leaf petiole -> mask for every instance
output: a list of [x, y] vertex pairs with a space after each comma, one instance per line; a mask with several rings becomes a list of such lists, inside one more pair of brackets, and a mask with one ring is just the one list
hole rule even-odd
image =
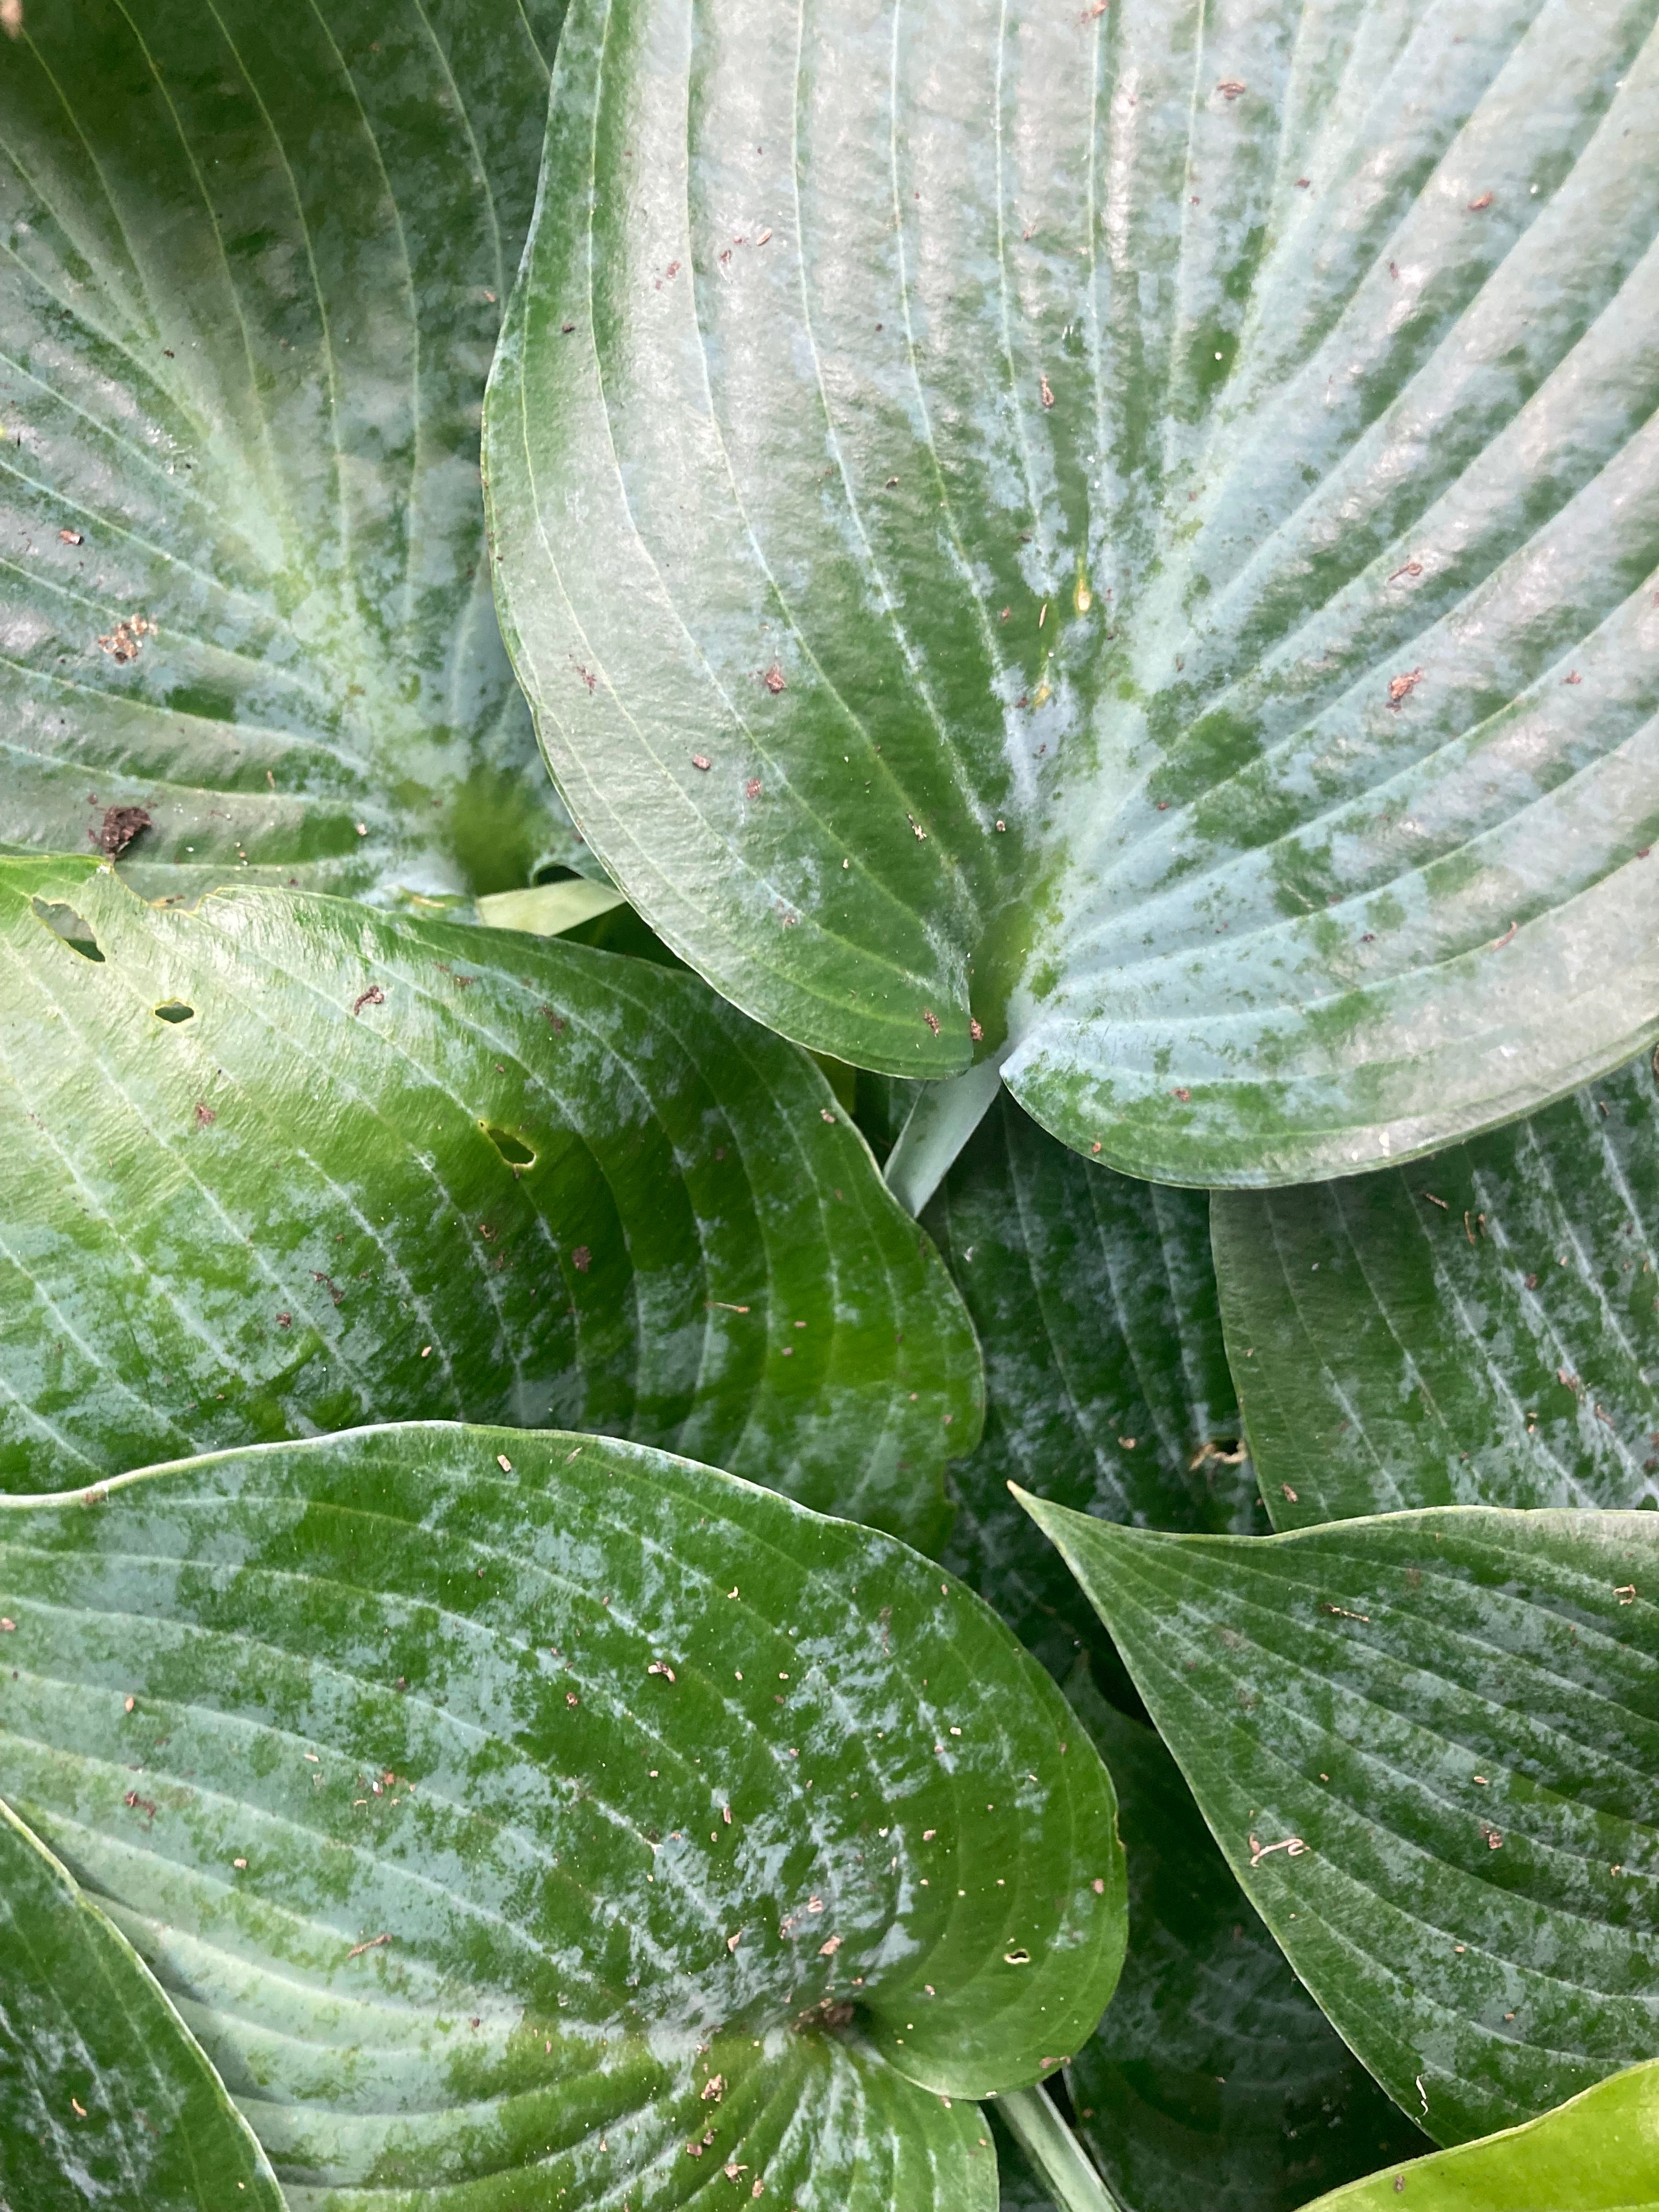
[[1043, 2183], [1052, 2192], [1058, 2212], [1121, 2212], [1066, 2120], [1042, 2087], [1001, 2094], [995, 2100], [996, 2108]]

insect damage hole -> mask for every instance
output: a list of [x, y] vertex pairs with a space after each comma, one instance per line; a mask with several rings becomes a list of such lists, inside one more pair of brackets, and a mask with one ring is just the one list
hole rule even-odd
[[191, 1005], [178, 1000], [168, 1000], [155, 1006], [152, 1010], [156, 1018], [172, 1024], [183, 1024], [194, 1018], [196, 1010]]
[[91, 927], [80, 914], [67, 904], [46, 901], [37, 896], [30, 902], [35, 916], [81, 957], [95, 963], [103, 963], [106, 958], [94, 937]]
[[533, 1165], [537, 1156], [534, 1151], [512, 1133], [484, 1121], [478, 1125], [510, 1167], [520, 1169]]

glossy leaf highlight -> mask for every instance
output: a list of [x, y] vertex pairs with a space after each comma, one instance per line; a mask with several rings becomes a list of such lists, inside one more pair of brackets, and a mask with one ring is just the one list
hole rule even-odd
[[1218, 1193], [1212, 1204], [1214, 1244], [1226, 1338], [1268, 1509], [1279, 1528], [1439, 1504], [1632, 1507], [1659, 1499], [1659, 1089], [1645, 1056], [1539, 1115], [1404, 1170], [1273, 1194]]
[[[863, 1142], [805, 1055], [753, 1027], [686, 972], [507, 933], [379, 915], [352, 902], [232, 886], [189, 908], [154, 908], [91, 864], [0, 863], [0, 1484], [33, 1492], [88, 1482], [165, 1457], [407, 1416], [588, 1425], [696, 1453], [931, 1545], [945, 1534], [944, 1459], [978, 1434], [979, 1362], [971, 1328], [936, 1254], [884, 1192]], [[71, 916], [100, 957], [64, 934]]]
[[483, 386], [531, 212], [562, 0], [322, 0], [296, 14], [249, 0], [57, 0], [30, 8], [0, 47], [0, 848], [115, 852], [156, 891], [238, 869], [325, 889], [441, 895], [524, 884], [538, 860], [578, 861], [583, 851], [548, 784], [491, 607], [478, 452]]
[[1097, 1605], [1234, 1873], [1322, 2010], [1405, 2112], [1438, 2142], [1457, 2142], [1535, 2116], [1650, 2051], [1659, 2027], [1659, 1938], [1652, 1806], [1659, 1748], [1659, 1524], [1647, 1513], [1581, 1514], [1458, 1508], [1347, 1522], [1275, 1538], [1179, 1537], [1127, 1529], [1032, 1499], [1030, 1505]]
[[0, 1803], [0, 2203], [28, 2212], [82, 2212], [90, 2204], [114, 2212], [218, 2212], [233, 2201], [253, 2212], [284, 2212], [270, 2168], [199, 2046], [131, 1946], [9, 1808]]
[[995, 2157], [972, 2098], [1036, 2081], [1080, 2044], [1115, 1980], [1123, 1943], [1123, 1870], [1109, 1779], [1050, 1681], [979, 1600], [896, 1542], [648, 1448], [576, 1436], [413, 1424], [147, 1470], [100, 1495], [0, 1504], [0, 1598], [14, 1624], [0, 1694], [0, 1785], [115, 1917], [179, 2002], [271, 2156], [293, 2212], [342, 2212], [404, 2189], [461, 2212], [507, 2202], [655, 2212], [731, 2178], [782, 2206], [992, 2212]]
[[1659, 1026], [1659, 448], [1650, 330], [1659, 298], [1659, 38], [1647, 0], [1344, 3], [1307, 12], [1251, 0], [815, 6], [784, 12], [747, 0], [573, 0], [554, 77], [541, 199], [486, 400], [486, 445], [502, 626], [572, 813], [641, 914], [724, 994], [787, 1035], [870, 1069], [942, 1079], [993, 1053], [1026, 1109], [1078, 1150], [1159, 1181], [1276, 1186], [1400, 1160], [1519, 1115], [1618, 1064]]

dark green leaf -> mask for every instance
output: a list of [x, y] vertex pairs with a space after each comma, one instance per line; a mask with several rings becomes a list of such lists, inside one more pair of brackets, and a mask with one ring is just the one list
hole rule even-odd
[[1081, 1662], [1066, 1684], [1067, 1698], [1110, 1765], [1129, 1869], [1129, 1941], [1122, 1978], [1097, 2030], [1074, 2060], [1066, 2079], [1083, 2134], [1120, 2203], [1133, 2212], [1286, 2212], [1389, 2157], [1409, 2158], [1428, 2147], [1344, 2045], [1304, 1990], [1218, 1851], [1175, 1762], [1155, 1733], [1106, 1703]]
[[1115, 1984], [1124, 1937], [1123, 1866], [1109, 1778], [1048, 1679], [977, 1598], [892, 1540], [648, 1448], [569, 1435], [415, 1424], [154, 1469], [82, 1499], [0, 1504], [0, 1601], [14, 1623], [0, 1689], [0, 1786], [106, 1906], [181, 2004], [273, 2160], [294, 2212], [384, 2205], [374, 2188], [434, 2190], [445, 2208], [661, 2208], [726, 2191], [722, 2166], [767, 2204], [807, 2212], [992, 2212], [995, 2159], [973, 2097], [1032, 2082], [1082, 2041]]
[[1268, 1507], [1278, 1527], [1447, 1503], [1633, 1506], [1659, 1494], [1659, 1110], [1654, 1072], [1645, 1057], [1532, 1118], [1407, 1169], [1275, 1194], [1217, 1194], [1213, 1240], [1228, 1343]]
[[1320, 2200], [1308, 2212], [1399, 2212], [1402, 2195], [1411, 2212], [1651, 2212], [1659, 2203], [1659, 2063], [1650, 2063], [1615, 2076], [1539, 2119], [1404, 2167], [1395, 2167]]
[[1659, 2028], [1659, 1861], [1651, 1810], [1659, 1775], [1659, 1516], [1458, 1508], [1345, 1522], [1275, 1538], [1179, 1537], [1126, 1529], [1034, 1500], [1030, 1510], [1060, 1547], [1106, 1622], [1229, 1863], [1300, 1978], [1343, 2038], [1416, 2122], [1443, 2144], [1534, 2116], [1652, 2051]]
[[[934, 1251], [882, 1188], [865, 1146], [805, 1054], [753, 1027], [687, 973], [520, 935], [376, 914], [351, 902], [234, 887], [188, 908], [154, 909], [92, 864], [0, 863], [0, 1220], [6, 1224], [0, 1358], [0, 1485], [19, 1491], [66, 1487], [167, 1456], [414, 1415], [598, 1427], [693, 1453], [931, 1544], [945, 1534], [944, 1457], [979, 1427], [979, 1358], [970, 1325]], [[68, 915], [88, 933], [98, 958], [61, 934]]]
[[1379, 0], [1309, 11], [1251, 0], [966, 1], [785, 10], [751, 0], [574, 0], [555, 75], [541, 199], [485, 410], [502, 626], [576, 820], [647, 921], [726, 994], [784, 1033], [866, 1067], [936, 1079], [992, 1054], [1027, 1109], [1072, 1146], [1130, 1171], [1188, 1183], [1291, 1183], [1433, 1150], [1614, 1067], [1659, 1025], [1659, 678], [1651, 575], [1659, 556], [1659, 372], [1648, 338], [1659, 304], [1659, 38], [1647, 0], [1584, 9], [1530, 0]]
[[233, 2202], [252, 2212], [283, 2212], [270, 2167], [198, 2045], [134, 1950], [27, 1827], [0, 1803], [0, 2203], [21, 2212], [82, 2212], [94, 2205], [115, 2212], [223, 2212]]
[[0, 42], [0, 413], [5, 631], [0, 647], [0, 848], [119, 850], [155, 890], [243, 864], [279, 883], [438, 894], [521, 884], [540, 860], [582, 854], [537, 759], [529, 716], [501, 646], [487, 571], [477, 444], [483, 383], [532, 209], [560, 0], [322, 0], [297, 12], [256, 0], [30, 0], [19, 37]]
[[1249, 1530], [1258, 1517], [1254, 1475], [1235, 1442], [1240, 1425], [1218, 1327], [1205, 1195], [1137, 1182], [1077, 1158], [1005, 1097], [986, 1117], [923, 1218], [973, 1315], [986, 1364], [987, 1425], [980, 1449], [950, 1474], [959, 1506], [949, 1559], [1057, 1674], [1065, 1674], [1081, 1644], [1103, 1644], [1096, 1617], [1061, 1561], [1009, 1493], [1008, 1481], [1085, 1511], [1152, 1527]]
[[1000, 2212], [1058, 2212], [1048, 2190], [1035, 2176], [1024, 2154], [1000, 2118], [994, 2104], [981, 2108], [989, 2123], [997, 2155], [1000, 2191]]

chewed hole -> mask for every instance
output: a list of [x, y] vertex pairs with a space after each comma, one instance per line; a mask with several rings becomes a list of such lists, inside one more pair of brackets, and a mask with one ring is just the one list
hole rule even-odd
[[194, 1018], [195, 1008], [186, 1003], [175, 1000], [171, 1000], [157, 1005], [153, 1011], [157, 1018], [170, 1024], [181, 1024]]
[[87, 921], [68, 904], [46, 901], [36, 896], [31, 902], [33, 915], [82, 957], [100, 963], [106, 959]]
[[509, 1132], [486, 1121], [481, 1121], [480, 1127], [508, 1164], [518, 1169], [533, 1164], [536, 1158], [534, 1151]]

